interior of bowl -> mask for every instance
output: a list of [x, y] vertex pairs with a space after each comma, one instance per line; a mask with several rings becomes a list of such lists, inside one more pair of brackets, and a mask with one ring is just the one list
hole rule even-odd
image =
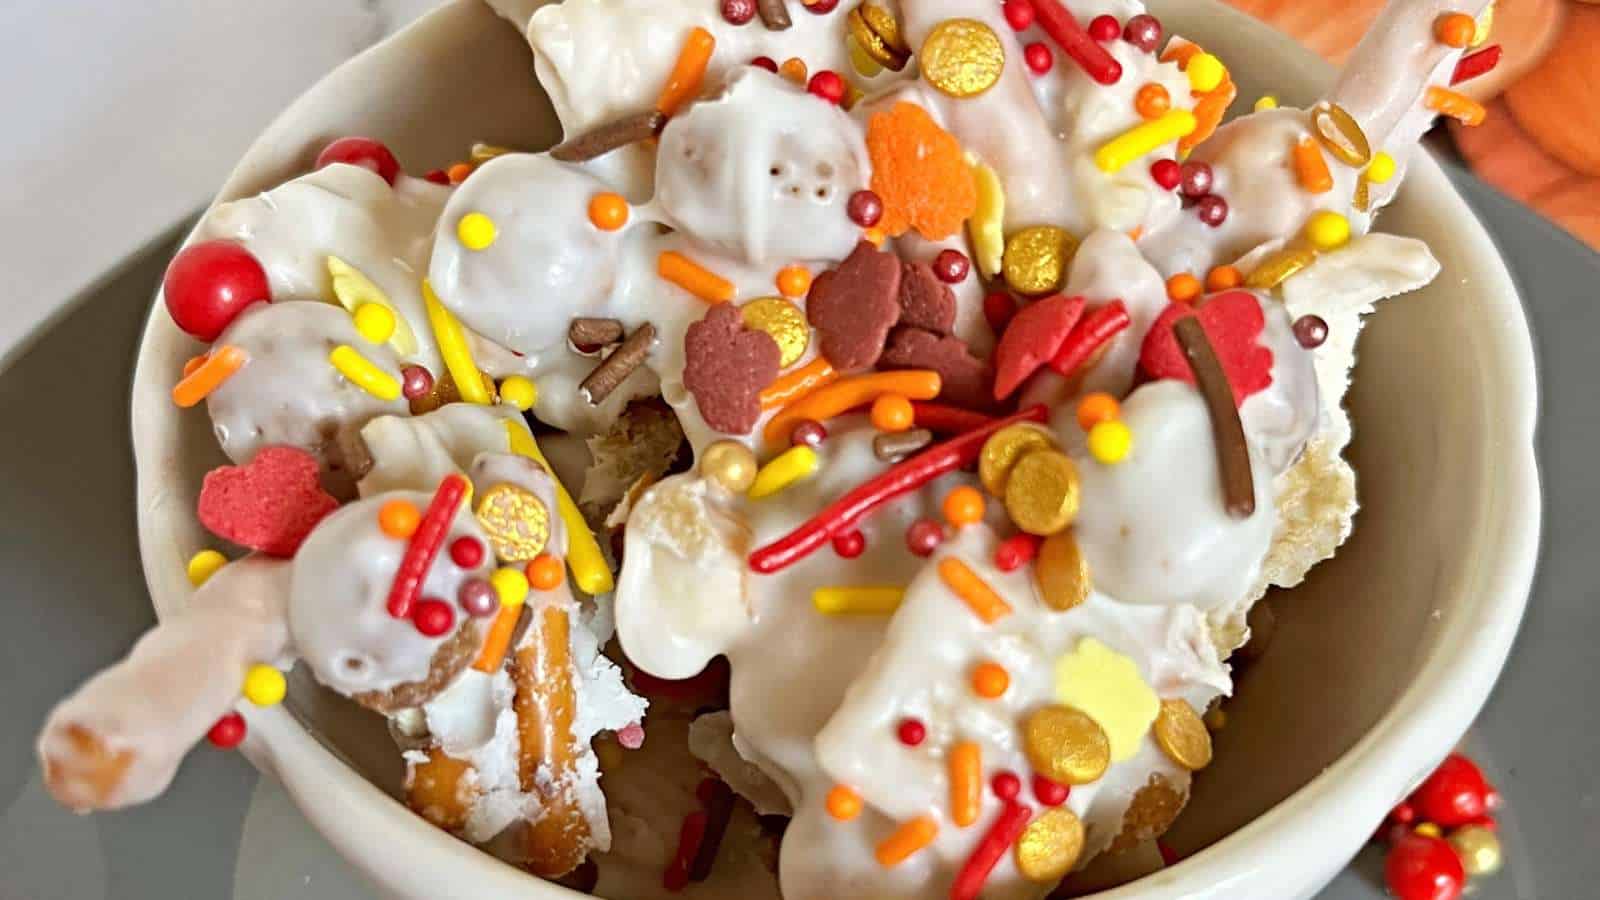
[[[1440, 213], [1441, 174], [1430, 164], [1403, 190], [1380, 227], [1428, 239], [1445, 270], [1434, 286], [1384, 306], [1366, 330], [1350, 404], [1358, 438], [1352, 450], [1364, 506], [1353, 539], [1302, 586], [1274, 597], [1281, 625], [1269, 654], [1240, 680], [1214, 765], [1198, 779], [1190, 809], [1170, 838], [1179, 851], [1191, 852], [1225, 838], [1313, 781], [1372, 732], [1488, 589], [1483, 580], [1502, 539], [1492, 528], [1505, 519], [1495, 463], [1505, 450], [1496, 441], [1526, 441], [1520, 427], [1501, 420], [1508, 403], [1505, 367], [1523, 364], [1493, 331], [1515, 312], [1515, 297], [1485, 297], [1483, 246], [1461, 238], [1462, 220]], [[520, 37], [477, 2], [463, 2], [434, 14], [438, 32], [428, 41], [406, 35], [379, 50], [384, 65], [345, 67], [269, 128], [222, 192], [222, 200], [253, 194], [305, 171], [328, 139], [345, 134], [366, 134], [388, 142], [411, 172], [449, 164], [477, 140], [526, 149], [546, 148], [560, 134], [533, 77], [531, 53]], [[175, 410], [166, 397], [174, 372], [200, 348], [157, 309], [145, 335], [133, 399], [141, 536], [147, 578], [159, 612], [168, 613], [189, 595], [182, 561], [208, 541], [191, 515], [203, 473], [223, 461], [203, 412]], [[1312, 98], [1332, 74], [1306, 53], [1204, 3], [1152, 2], [1169, 29], [1195, 39], [1227, 60], [1241, 88], [1240, 110], [1265, 91], [1297, 104]], [[288, 707], [327, 746], [383, 789], [395, 792], [401, 767], [381, 722], [296, 674]], [[1497, 671], [1499, 658], [1481, 662]]]

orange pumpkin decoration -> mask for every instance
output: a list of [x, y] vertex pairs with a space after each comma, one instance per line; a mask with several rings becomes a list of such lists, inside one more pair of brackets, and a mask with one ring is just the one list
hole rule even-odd
[[1485, 124], [1470, 129], [1451, 122], [1450, 131], [1461, 153], [1476, 174], [1511, 197], [1529, 206], [1593, 247], [1600, 248], [1600, 178], [1584, 176], [1545, 152], [1517, 122], [1503, 100], [1491, 102]]
[[1574, 4], [1569, 10], [1554, 46], [1542, 63], [1506, 89], [1504, 100], [1518, 122], [1545, 151], [1583, 174], [1600, 177], [1600, 83], [1596, 83], [1596, 67], [1593, 55], [1600, 44], [1600, 7]]

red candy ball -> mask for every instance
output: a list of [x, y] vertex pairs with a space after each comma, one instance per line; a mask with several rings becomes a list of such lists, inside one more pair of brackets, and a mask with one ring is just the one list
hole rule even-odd
[[501, 606], [498, 595], [493, 586], [487, 580], [472, 578], [463, 583], [458, 591], [457, 601], [470, 616], [477, 618], [486, 618], [497, 614]]
[[770, 57], [764, 56], [759, 56], [750, 61], [750, 65], [761, 68], [773, 73], [777, 73], [779, 68], [777, 62]]
[[920, 720], [913, 718], [907, 718], [901, 721], [897, 729], [897, 738], [904, 744], [908, 746], [916, 746], [923, 742], [926, 736], [926, 727]]
[[922, 519], [913, 523], [906, 532], [906, 542], [911, 553], [919, 557], [926, 557], [931, 555], [944, 539], [943, 528], [939, 523], [928, 519]]
[[807, 419], [798, 422], [790, 434], [791, 446], [806, 446], [815, 449], [823, 443], [827, 436], [826, 427], [814, 420]]
[[729, 23], [736, 26], [740, 26], [748, 23], [753, 19], [757, 11], [755, 0], [722, 0], [721, 7], [721, 15]]
[[837, 73], [830, 70], [822, 70], [812, 76], [808, 84], [808, 92], [835, 105], [842, 103], [845, 94], [845, 83], [843, 78]]
[[1070, 786], [1052, 780], [1036, 773], [1032, 778], [1031, 783], [1032, 790], [1036, 798], [1043, 805], [1052, 807], [1059, 806], [1066, 802], [1070, 794]]
[[442, 169], [434, 169], [424, 173], [424, 179], [430, 182], [444, 186], [449, 186], [450, 182], [449, 177], [446, 171]]
[[167, 267], [163, 284], [165, 302], [170, 315], [181, 330], [203, 341], [214, 341], [245, 307], [253, 303], [270, 301], [270, 289], [265, 271], [252, 254], [239, 244], [224, 240], [211, 240], [189, 246], [180, 252]]
[[859, 557], [865, 550], [865, 538], [861, 531], [853, 530], [835, 536], [832, 540], [832, 544], [835, 551], [841, 558], [852, 559]]
[[995, 774], [991, 780], [991, 788], [996, 797], [1003, 801], [1009, 801], [1015, 799], [1020, 792], [1021, 786], [1019, 776], [1009, 771], [1002, 771]]
[[1004, 572], [1014, 571], [1035, 558], [1042, 539], [1028, 534], [1017, 534], [1002, 542], [995, 552], [994, 561], [997, 568]]
[[435, 598], [426, 598], [417, 603], [413, 610], [413, 622], [418, 632], [428, 637], [439, 637], [449, 632], [454, 627], [455, 615], [451, 606], [443, 601]]
[[1052, 69], [1054, 61], [1054, 55], [1049, 46], [1042, 42], [1031, 42], [1024, 47], [1024, 58], [1029, 70], [1038, 75], [1046, 74]]
[[1388, 817], [1390, 821], [1403, 825], [1409, 825], [1415, 821], [1416, 816], [1415, 809], [1409, 803], [1402, 801], [1391, 810]]
[[1148, 14], [1139, 14], [1130, 18], [1123, 29], [1123, 39], [1144, 52], [1153, 52], [1159, 44], [1162, 33], [1162, 26], [1157, 18]]
[[833, 11], [839, 4], [839, 0], [811, 0], [811, 2], [803, 2], [803, 5], [811, 12], [818, 15], [825, 15]]
[[315, 168], [319, 169], [334, 163], [345, 163], [365, 168], [378, 174], [392, 186], [400, 174], [401, 167], [393, 153], [381, 142], [365, 137], [345, 137], [330, 143], [317, 157]]
[[424, 366], [404, 366], [401, 371], [402, 379], [402, 393], [408, 399], [416, 399], [427, 395], [432, 389], [434, 385], [434, 380], [431, 374]]
[[1452, 754], [1437, 768], [1409, 798], [1410, 803], [1424, 820], [1433, 822], [1444, 828], [1452, 828], [1467, 824], [1484, 816], [1489, 810], [1488, 798], [1493, 790], [1476, 765], [1460, 754]]
[[966, 279], [970, 271], [970, 260], [966, 255], [955, 249], [947, 249], [940, 252], [935, 259], [932, 268], [937, 277], [942, 281], [949, 284], [958, 284]]
[[213, 745], [221, 749], [231, 749], [238, 746], [244, 739], [247, 733], [247, 725], [243, 717], [238, 712], [230, 712], [219, 719], [207, 732], [207, 740]]
[[468, 536], [463, 536], [453, 541], [449, 547], [449, 553], [453, 562], [460, 567], [466, 569], [473, 569], [478, 567], [483, 561], [485, 553], [483, 544], [475, 538]]
[[1212, 168], [1204, 162], [1192, 161], [1183, 164], [1180, 169], [1179, 189], [1184, 197], [1197, 200], [1211, 193], [1214, 182], [1214, 174]]
[[1087, 31], [1090, 37], [1099, 42], [1107, 42], [1115, 39], [1122, 33], [1122, 27], [1117, 21], [1115, 17], [1110, 15], [1100, 15], [1093, 18], [1088, 25]]
[[1159, 159], [1151, 164], [1150, 171], [1153, 180], [1162, 188], [1169, 191], [1174, 190], [1180, 184], [1182, 167], [1173, 159]]
[[1212, 227], [1218, 227], [1224, 223], [1228, 215], [1229, 208], [1224, 198], [1218, 195], [1212, 194], [1200, 198], [1196, 205], [1196, 213], [1199, 219], [1205, 224]]
[[1003, 7], [1003, 14], [1008, 23], [1014, 30], [1021, 31], [1031, 26], [1035, 19], [1035, 10], [1030, 0], [1005, 0]]
[[1391, 894], [1401, 900], [1455, 900], [1460, 897], [1465, 881], [1465, 873], [1460, 859], [1447, 841], [1412, 833], [1401, 838], [1391, 847], [1385, 863], [1385, 882]]
[[1298, 343], [1305, 349], [1314, 349], [1322, 345], [1326, 341], [1328, 334], [1328, 326], [1324, 319], [1315, 315], [1306, 315], [1298, 318], [1293, 322], [1292, 329]]
[[853, 193], [847, 202], [847, 213], [852, 221], [864, 228], [869, 228], [878, 224], [882, 217], [883, 211], [883, 204], [881, 198], [874, 192], [870, 190], [860, 190]]
[[998, 335], [1003, 332], [1017, 311], [1017, 304], [1010, 294], [1002, 291], [998, 291], [986, 295], [983, 304], [983, 310], [986, 320], [994, 333]]

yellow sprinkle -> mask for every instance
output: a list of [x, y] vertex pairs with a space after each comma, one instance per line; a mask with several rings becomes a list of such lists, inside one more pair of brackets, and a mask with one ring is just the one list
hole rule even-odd
[[1116, 173], [1135, 160], [1165, 144], [1175, 141], [1193, 132], [1197, 126], [1197, 120], [1192, 112], [1182, 109], [1173, 109], [1156, 119], [1143, 122], [1097, 148], [1094, 159], [1098, 169], [1111, 174]]
[[353, 315], [353, 320], [358, 333], [367, 341], [376, 344], [382, 344], [390, 340], [396, 329], [396, 318], [393, 312], [385, 306], [374, 302], [366, 302], [357, 307]]
[[1003, 264], [1005, 196], [1003, 185], [997, 173], [992, 168], [972, 159], [970, 163], [977, 189], [977, 206], [968, 223], [974, 253], [973, 259], [981, 273], [992, 278], [1000, 272]]
[[1322, 210], [1312, 214], [1305, 227], [1305, 237], [1320, 250], [1333, 250], [1343, 246], [1350, 241], [1351, 229], [1348, 219], [1339, 213], [1328, 210]]
[[1222, 84], [1227, 75], [1226, 68], [1219, 58], [1212, 54], [1202, 52], [1191, 57], [1185, 69], [1192, 91], [1199, 93], [1206, 93], [1215, 89]]
[[820, 460], [812, 448], [803, 445], [792, 447], [770, 461], [759, 470], [747, 495], [754, 500], [775, 494], [797, 481], [807, 477], [815, 472]]
[[1072, 652], [1060, 658], [1055, 665], [1056, 700], [1089, 716], [1104, 730], [1110, 742], [1112, 762], [1124, 761], [1136, 754], [1144, 737], [1160, 712], [1160, 700], [1143, 678], [1136, 662], [1093, 638], [1083, 638]]
[[499, 387], [499, 393], [502, 400], [525, 412], [532, 408], [536, 404], [538, 397], [538, 390], [536, 384], [531, 380], [523, 376], [513, 375], [502, 380]]
[[523, 604], [530, 589], [529, 581], [522, 570], [512, 567], [503, 567], [495, 570], [489, 577], [489, 582], [496, 592], [503, 607], [515, 607]]
[[521, 422], [506, 420], [504, 424], [508, 437], [509, 449], [514, 453], [535, 460], [551, 473], [556, 485], [558, 513], [567, 533], [568, 547], [566, 561], [579, 588], [591, 595], [607, 593], [614, 589], [614, 578], [591, 529], [569, 493], [558, 479], [554, 479], [554, 472], [531, 433]]
[[256, 706], [266, 707], [276, 705], [282, 701], [286, 693], [286, 681], [283, 673], [273, 666], [265, 664], [256, 664], [247, 671], [241, 690], [244, 697]]
[[852, 587], [828, 587], [815, 589], [812, 596], [813, 603], [818, 612], [827, 615], [860, 615], [885, 616], [893, 614], [903, 600], [904, 588], [896, 586]]
[[493, 220], [480, 212], [473, 212], [462, 217], [457, 226], [457, 234], [462, 244], [471, 250], [478, 251], [485, 250], [494, 243], [498, 235], [497, 228]]
[[202, 585], [223, 566], [228, 562], [227, 558], [217, 551], [213, 550], [203, 550], [191, 557], [186, 566], [186, 572], [188, 579], [193, 586], [198, 587]]
[[419, 350], [417, 339], [405, 317], [398, 312], [386, 294], [373, 282], [361, 272], [341, 259], [330, 255], [326, 259], [333, 294], [340, 304], [353, 315], [365, 304], [376, 304], [389, 310], [395, 320], [393, 334], [388, 340], [397, 354], [404, 358], [413, 357]]
[[490, 404], [491, 398], [475, 363], [460, 324], [434, 293], [429, 281], [424, 279], [422, 283], [423, 298], [430, 324], [442, 358], [463, 399], [467, 402], [483, 405]]
[[329, 361], [340, 374], [375, 397], [388, 402], [400, 397], [401, 387], [397, 379], [385, 372], [349, 345], [339, 345], [329, 354]]
[[1442, 830], [1437, 824], [1430, 822], [1423, 822], [1415, 827], [1414, 832], [1419, 835], [1432, 838], [1439, 838], [1442, 834]]
[[1380, 151], [1374, 155], [1365, 173], [1367, 180], [1371, 182], [1381, 184], [1387, 182], [1395, 175], [1397, 166], [1393, 157], [1386, 152]]
[[1268, 94], [1260, 97], [1254, 104], [1254, 110], [1258, 112], [1275, 109], [1279, 107], [1279, 100], [1273, 95]]
[[1132, 432], [1122, 421], [1112, 420], [1095, 424], [1091, 429], [1087, 438], [1088, 449], [1093, 457], [1102, 464], [1111, 465], [1122, 462], [1132, 450]]

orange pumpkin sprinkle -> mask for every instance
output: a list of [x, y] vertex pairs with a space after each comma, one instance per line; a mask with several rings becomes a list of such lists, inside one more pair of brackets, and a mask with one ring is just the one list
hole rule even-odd
[[870, 186], [883, 202], [883, 217], [878, 226], [891, 236], [899, 236], [913, 228], [928, 240], [942, 240], [958, 232], [977, 207], [976, 182], [958, 141], [938, 125], [924, 109], [912, 103], [902, 102], [869, 118], [866, 145], [874, 168]]

